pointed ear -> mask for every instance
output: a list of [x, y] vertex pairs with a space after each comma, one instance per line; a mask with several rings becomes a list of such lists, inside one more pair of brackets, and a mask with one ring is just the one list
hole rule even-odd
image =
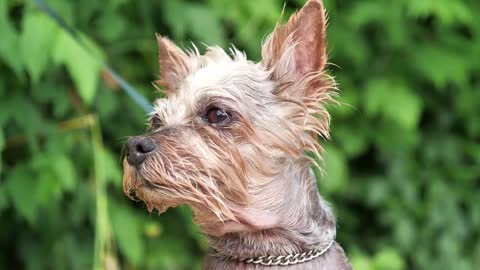
[[167, 92], [172, 92], [176, 90], [181, 80], [183, 80], [188, 73], [188, 68], [187, 63], [188, 57], [183, 51], [167, 38], [161, 36], [157, 34], [156, 36], [159, 50], [160, 79], [158, 83], [167, 88]]
[[326, 34], [326, 14], [321, 0], [309, 0], [300, 11], [293, 14], [285, 25], [278, 24], [272, 33], [265, 42], [262, 48], [262, 63], [273, 72], [274, 79], [279, 79], [286, 76], [290, 80], [298, 80], [312, 72], [318, 72], [322, 71], [327, 61], [326, 46], [325, 38]]

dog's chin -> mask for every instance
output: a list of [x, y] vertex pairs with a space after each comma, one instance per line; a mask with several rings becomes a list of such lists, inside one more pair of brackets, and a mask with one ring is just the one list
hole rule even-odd
[[[243, 220], [233, 221], [235, 220], [225, 220], [221, 221], [211, 213], [206, 213], [206, 211], [198, 211], [194, 211], [194, 217], [195, 221], [202, 231], [207, 235], [218, 237], [221, 237], [227, 234], [232, 233], [252, 232], [259, 229]], [[157, 194], [159, 187], [150, 185], [139, 185], [134, 191], [135, 197], [144, 202], [149, 212], [156, 212], [160, 214], [165, 212], [170, 208], [182, 205], [187, 205], [193, 207], [187, 203], [167, 201]], [[205, 214], [210, 217], [198, 223], [197, 217], [202, 215], [205, 219]]]
[[163, 213], [172, 207], [178, 206], [179, 204], [171, 201], [165, 200], [165, 197], [159, 194], [159, 190], [161, 187], [152, 184], [146, 181], [143, 181], [130, 191], [135, 198], [139, 200], [144, 202], [149, 212], [158, 212], [159, 214]]

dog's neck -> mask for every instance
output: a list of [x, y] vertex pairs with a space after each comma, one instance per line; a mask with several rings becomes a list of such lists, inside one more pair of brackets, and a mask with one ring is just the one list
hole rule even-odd
[[261, 223], [270, 224], [265, 229], [243, 232], [228, 233], [221, 236], [209, 236], [210, 245], [213, 251], [222, 254], [249, 258], [265, 255], [276, 256], [302, 252], [316, 248], [321, 249], [330, 244], [335, 237], [336, 227], [334, 218], [329, 208], [318, 192], [316, 181], [308, 162], [303, 160], [293, 163], [281, 174], [277, 176], [264, 187], [260, 193], [254, 196], [255, 213], [261, 216], [252, 217]]

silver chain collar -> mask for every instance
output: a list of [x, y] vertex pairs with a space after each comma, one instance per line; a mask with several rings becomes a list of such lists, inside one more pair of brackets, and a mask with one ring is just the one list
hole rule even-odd
[[247, 263], [248, 264], [252, 264], [268, 266], [276, 266], [280, 265], [282, 266], [293, 265], [306, 262], [314, 259], [320, 256], [329, 250], [329, 248], [333, 245], [334, 241], [333, 239], [326, 247], [320, 250], [318, 249], [314, 249], [300, 253], [285, 255], [274, 256], [270, 255], [255, 257], [253, 258], [239, 257], [231, 255], [226, 255], [217, 253], [212, 256], [220, 257], [225, 260], [229, 260]]

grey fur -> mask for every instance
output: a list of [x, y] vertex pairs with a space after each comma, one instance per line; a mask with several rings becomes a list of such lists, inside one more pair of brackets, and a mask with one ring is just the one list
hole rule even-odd
[[214, 249], [224, 254], [233, 254], [244, 257], [255, 257], [263, 255], [283, 255], [300, 252], [314, 248], [321, 248], [329, 244], [335, 236], [336, 228], [336, 222], [328, 206], [319, 194], [314, 176], [307, 161], [299, 160], [288, 167], [283, 175], [264, 188], [271, 190], [272, 201], [280, 202], [270, 211], [277, 215], [285, 218], [276, 228], [265, 231], [248, 233], [232, 233], [219, 237], [208, 236], [212, 248], [205, 262], [204, 270], [240, 269], [312, 269], [347, 270], [351, 268], [345, 253], [338, 243], [334, 243], [326, 253], [312, 261], [290, 266], [268, 266], [254, 265], [232, 261], [227, 261], [211, 256]]

